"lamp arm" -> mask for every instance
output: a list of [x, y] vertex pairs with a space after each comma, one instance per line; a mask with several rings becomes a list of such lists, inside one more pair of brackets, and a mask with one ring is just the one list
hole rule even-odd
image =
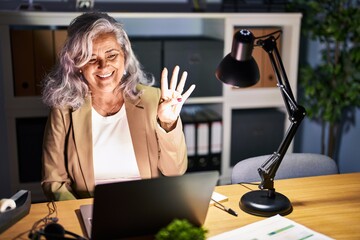
[[275, 193], [274, 184], [274, 179], [277, 171], [290, 144], [294, 137], [299, 126], [306, 115], [306, 111], [304, 107], [298, 105], [292, 92], [280, 54], [276, 45], [276, 39], [272, 36], [271, 36], [264, 40], [258, 40], [257, 44], [259, 45], [267, 52], [274, 71], [276, 75], [278, 86], [281, 91], [282, 97], [284, 101], [291, 124], [286, 133], [286, 134], [277, 151], [272, 154], [261, 166], [258, 170], [259, 174], [261, 178], [261, 182], [258, 187], [261, 189], [266, 189], [270, 190], [269, 193], [270, 198]]

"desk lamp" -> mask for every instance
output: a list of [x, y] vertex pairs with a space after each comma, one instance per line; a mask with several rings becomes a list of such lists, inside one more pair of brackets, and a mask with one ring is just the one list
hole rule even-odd
[[[275, 191], [274, 184], [274, 180], [276, 173], [291, 142], [301, 122], [307, 113], [304, 108], [297, 104], [289, 84], [280, 54], [276, 45], [276, 38], [273, 36], [278, 33], [280, 36], [281, 31], [277, 31], [265, 36], [255, 38], [251, 32], [245, 29], [243, 29], [234, 33], [231, 52], [221, 62], [216, 70], [216, 78], [225, 83], [237, 87], [247, 87], [256, 84], [259, 80], [259, 70], [256, 62], [252, 56], [252, 51], [254, 47], [260, 46], [267, 52], [277, 79], [277, 86], [279, 87], [291, 123], [289, 128], [277, 151], [272, 154], [258, 169], [261, 180], [258, 190], [251, 191], [243, 195], [240, 200], [239, 205], [242, 210], [250, 214], [266, 217], [272, 216], [277, 214], [286, 215], [292, 211], [292, 206], [290, 200], [282, 194]], [[253, 44], [257, 38], [256, 45]]]

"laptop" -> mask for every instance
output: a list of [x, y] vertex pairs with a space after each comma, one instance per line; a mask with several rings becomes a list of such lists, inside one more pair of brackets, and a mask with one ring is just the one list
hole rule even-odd
[[196, 226], [202, 226], [205, 220], [212, 194], [219, 177], [218, 171], [208, 171], [206, 172], [188, 173], [182, 176], [162, 177], [151, 179], [140, 180], [96, 185], [93, 204], [80, 206], [80, 211], [88, 238], [93, 239], [127, 239], [142, 236], [154, 236], [161, 228], [166, 227], [173, 219], [186, 219]]

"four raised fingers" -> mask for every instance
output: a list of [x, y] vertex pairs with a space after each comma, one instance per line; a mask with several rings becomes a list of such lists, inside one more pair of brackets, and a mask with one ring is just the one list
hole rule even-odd
[[168, 72], [167, 68], [164, 68], [162, 72], [161, 79], [161, 98], [165, 101], [167, 101], [173, 98], [177, 98], [180, 97], [185, 101], [190, 95], [193, 91], [196, 85], [192, 85], [181, 97], [182, 92], [183, 92], [187, 77], [187, 73], [185, 70], [182, 74], [179, 82], [178, 84], [178, 80], [179, 70], [180, 70], [179, 66], [175, 66], [172, 75], [170, 82], [170, 87], [168, 84]]

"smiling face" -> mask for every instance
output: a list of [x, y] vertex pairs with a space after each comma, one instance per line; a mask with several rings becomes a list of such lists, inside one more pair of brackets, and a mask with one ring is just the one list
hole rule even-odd
[[94, 93], [109, 93], [114, 91], [118, 87], [122, 77], [123, 77], [125, 68], [125, 57], [120, 45], [117, 41], [115, 34], [110, 33], [100, 35], [93, 40], [92, 56], [88, 63], [87, 63], [81, 68], [83, 75], [87, 81], [90, 89]]

